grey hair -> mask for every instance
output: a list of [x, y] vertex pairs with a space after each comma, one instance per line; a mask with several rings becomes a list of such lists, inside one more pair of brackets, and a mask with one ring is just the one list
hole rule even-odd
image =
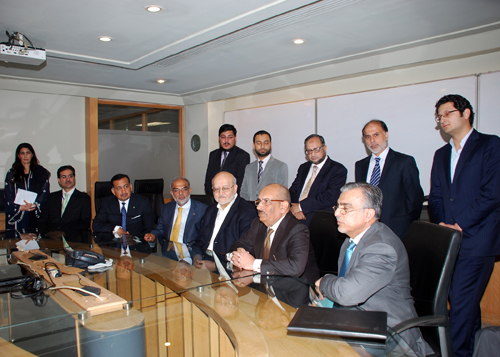
[[178, 180], [183, 180], [187, 182], [188, 184], [188, 188], [190, 188], [190, 181], [186, 178], [181, 176], [177, 176], [179, 177], [174, 178], [171, 183], [170, 186], [171, 190], [172, 189], [173, 183]]
[[375, 218], [380, 219], [382, 210], [383, 194], [380, 188], [364, 182], [352, 182], [346, 184], [340, 189], [341, 193], [352, 190], [357, 188], [361, 189], [364, 195], [365, 201], [365, 208], [374, 209], [375, 211]]

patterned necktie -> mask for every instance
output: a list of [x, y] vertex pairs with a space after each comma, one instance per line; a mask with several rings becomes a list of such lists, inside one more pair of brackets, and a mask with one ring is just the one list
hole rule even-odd
[[263, 161], [259, 161], [258, 179], [258, 183], [260, 183], [260, 181], [263, 171]]
[[220, 168], [222, 172], [222, 170], [228, 155], [228, 152], [226, 151], [223, 152], [223, 157]]
[[62, 217], [69, 201], [69, 194], [66, 192], [64, 192], [63, 195], [63, 199], [61, 213], [61, 217]]
[[347, 249], [345, 253], [345, 256], [339, 273], [339, 277], [345, 277], [346, 272], [352, 255], [355, 247], [356, 247], [356, 245], [353, 240]]
[[314, 165], [312, 174], [309, 180], [303, 190], [299, 198], [299, 202], [303, 200], [308, 197], [309, 192], [311, 187], [314, 182], [318, 170], [318, 166]]
[[125, 207], [125, 202], [122, 202], [122, 206], [121, 213], [122, 219], [121, 226], [122, 228], [126, 233], [127, 229], [126, 230], [127, 213]]
[[272, 234], [275, 231], [272, 229], [268, 229], [267, 235], [266, 236], [262, 253], [262, 259], [269, 259], [270, 250], [271, 244], [271, 240], [270, 238]]
[[[179, 243], [180, 230], [181, 226], [182, 216], [182, 212], [183, 208], [182, 207], [178, 207], [178, 212], [171, 234], [170, 241], [174, 243], [176, 247], [179, 254], [179, 258], [182, 259], [185, 257], [183, 253], [182, 244], [183, 243]], [[172, 247], [173, 246], [169, 246], [169, 251]]]
[[380, 169], [380, 157], [377, 157], [375, 158], [376, 162], [370, 180], [370, 184], [376, 186], [378, 186], [380, 181], [381, 174]]

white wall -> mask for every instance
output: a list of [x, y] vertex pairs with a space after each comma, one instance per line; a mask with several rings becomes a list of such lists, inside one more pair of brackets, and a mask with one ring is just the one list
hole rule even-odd
[[[204, 189], [204, 185], [205, 171], [207, 166], [209, 150], [208, 149], [208, 107], [206, 103], [202, 104], [185, 106], [184, 117], [185, 164], [185, 175], [189, 180], [194, 194], [205, 194]], [[201, 145], [199, 151], [196, 152], [191, 149], [191, 139], [194, 135], [198, 135], [201, 140]]]

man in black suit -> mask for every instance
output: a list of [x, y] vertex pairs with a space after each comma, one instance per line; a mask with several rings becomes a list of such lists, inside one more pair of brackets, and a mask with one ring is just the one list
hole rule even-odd
[[299, 277], [312, 283], [319, 278], [319, 272], [316, 262], [313, 249], [310, 243], [308, 228], [290, 213], [290, 193], [285, 187], [279, 184], [270, 184], [262, 189], [256, 202], [259, 218], [254, 220], [249, 231], [231, 247], [233, 263], [237, 268], [259, 272], [265, 275], [283, 275]]
[[213, 179], [213, 193], [216, 203], [208, 207], [205, 213], [199, 235], [195, 245], [198, 255], [194, 257], [194, 265], [200, 267], [204, 264], [211, 270], [216, 270], [213, 264], [203, 262], [202, 259], [212, 261], [215, 254], [224, 255], [230, 251], [230, 247], [241, 237], [247, 232], [257, 215], [256, 210], [254, 206], [238, 196], [237, 189], [236, 178], [231, 174], [227, 172], [219, 172]]
[[81, 192], [75, 188], [76, 183], [75, 170], [71, 165], [60, 166], [57, 172], [58, 178], [58, 182], [62, 190], [50, 193], [40, 217], [39, 222], [39, 229], [41, 234], [50, 238], [54, 238], [63, 237], [68, 240], [76, 242], [87, 242], [91, 218], [91, 200], [88, 194]]
[[292, 206], [290, 210], [293, 215], [298, 219], [303, 221], [308, 227], [315, 210], [321, 210], [332, 211], [332, 207], [335, 205], [340, 194], [340, 188], [345, 184], [347, 176], [347, 169], [341, 164], [327, 157], [327, 147], [323, 137], [316, 134], [311, 134], [304, 140], [305, 153], [309, 161], [300, 166], [295, 179], [290, 188]]
[[207, 195], [212, 195], [212, 180], [218, 172], [225, 171], [231, 173], [236, 179], [236, 183], [238, 188], [237, 192], [239, 193], [242, 186], [246, 165], [248, 165], [250, 161], [250, 155], [242, 149], [236, 146], [237, 132], [236, 128], [230, 124], [223, 124], [219, 130], [219, 140], [220, 148], [215, 150], [210, 153], [206, 174], [205, 183], [205, 191]]
[[114, 196], [110, 196], [103, 199], [100, 209], [93, 221], [92, 228], [99, 240], [114, 238], [119, 238], [125, 235], [129, 235], [143, 239], [149, 242], [153, 242], [154, 238], [148, 237], [144, 238], [145, 234], [151, 232], [154, 226], [154, 217], [149, 200], [143, 196], [137, 195], [132, 193], [132, 188], [129, 177], [123, 174], [117, 174], [111, 180], [113, 186], [111, 190]]
[[373, 154], [355, 163], [355, 182], [367, 182], [378, 187], [382, 190], [384, 199], [383, 204], [383, 209], [380, 221], [388, 226], [400, 239], [404, 239], [411, 223], [419, 218], [421, 212], [423, 199], [423, 191], [420, 185], [419, 174], [415, 159], [411, 156], [394, 151], [388, 145], [389, 134], [387, 126], [382, 120], [372, 120], [364, 126], [362, 133], [367, 147]]

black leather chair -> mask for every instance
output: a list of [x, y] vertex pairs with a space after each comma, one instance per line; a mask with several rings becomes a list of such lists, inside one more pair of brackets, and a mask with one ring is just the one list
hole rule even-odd
[[161, 215], [161, 209], [164, 203], [163, 193], [164, 189], [164, 179], [144, 179], [142, 180], [135, 180], [134, 185], [134, 193], [139, 194], [145, 197], [150, 201], [152, 210], [155, 217], [155, 221], [156, 223]]
[[344, 234], [339, 232], [337, 228], [337, 221], [333, 211], [318, 211], [320, 210], [314, 212], [309, 228], [310, 232], [310, 238], [315, 254], [316, 259], [321, 276], [323, 276], [327, 273], [338, 274], [338, 260], [341, 247], [347, 236]]
[[101, 204], [102, 199], [109, 196], [113, 195], [111, 191], [112, 185], [111, 181], [96, 181], [95, 183], [94, 196], [94, 202], [96, 214], [99, 211]]
[[0, 212], [5, 212], [5, 194], [4, 189], [0, 189]]
[[453, 356], [449, 327], [449, 323], [447, 303], [451, 280], [462, 237], [462, 232], [427, 222], [414, 221], [410, 227], [404, 242], [409, 257], [410, 275], [410, 283], [418, 317], [402, 322], [392, 329], [399, 333], [413, 327], [420, 327], [423, 336], [435, 352], [435, 356]]
[[213, 196], [204, 195], [192, 194], [190, 197], [195, 200], [203, 203], [209, 206], [214, 203], [215, 203]]

